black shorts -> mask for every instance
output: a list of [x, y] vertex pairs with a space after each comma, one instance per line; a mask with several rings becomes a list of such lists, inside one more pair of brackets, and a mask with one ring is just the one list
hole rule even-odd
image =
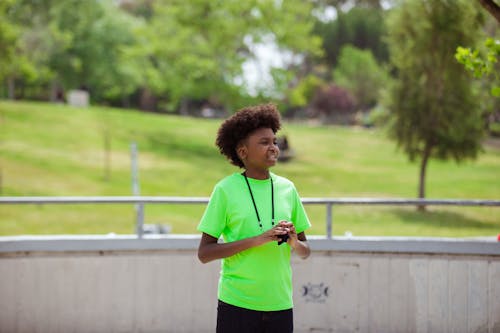
[[217, 333], [293, 333], [293, 310], [291, 309], [276, 311], [259, 311], [251, 310], [231, 305], [223, 302], [219, 300], [217, 312]]

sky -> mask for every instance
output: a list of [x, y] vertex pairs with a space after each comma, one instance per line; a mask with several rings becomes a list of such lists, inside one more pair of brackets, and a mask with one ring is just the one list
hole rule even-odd
[[[292, 63], [295, 63], [301, 60], [301, 58], [293, 55], [291, 52], [279, 49], [272, 34], [264, 37], [260, 43], [253, 43], [250, 37], [245, 42], [255, 57], [247, 60], [243, 65], [243, 77], [237, 79], [237, 83], [242, 83], [247, 87], [247, 91], [253, 96], [257, 95], [259, 91], [263, 91], [273, 97], [274, 82], [270, 73], [272, 68], [285, 68]], [[326, 7], [324, 10], [315, 12], [312, 14], [322, 21], [327, 22], [335, 19], [337, 15], [336, 11], [334, 7]]]
[[245, 42], [255, 57], [247, 60], [243, 65], [243, 76], [242, 81], [246, 86], [248, 91], [251, 95], [255, 95], [260, 91], [264, 91], [272, 95], [274, 83], [271, 73], [271, 68], [284, 68], [292, 62], [297, 61], [297, 57], [295, 57], [288, 51], [280, 50], [276, 43], [273, 35], [264, 36], [262, 43], [253, 43], [251, 39], [247, 39]]

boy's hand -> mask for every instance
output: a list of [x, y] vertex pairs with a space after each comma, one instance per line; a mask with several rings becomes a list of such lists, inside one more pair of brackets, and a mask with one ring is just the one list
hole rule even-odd
[[293, 248], [298, 240], [296, 230], [293, 223], [288, 221], [283, 220], [279, 222], [278, 226], [279, 226], [285, 230], [286, 230], [288, 237], [289, 238], [285, 241]]
[[279, 224], [258, 236], [259, 244], [260, 245], [264, 244], [271, 241], [280, 241], [281, 236], [286, 235], [288, 234], [289, 230], [285, 227], [280, 224], [282, 223], [279, 223]]

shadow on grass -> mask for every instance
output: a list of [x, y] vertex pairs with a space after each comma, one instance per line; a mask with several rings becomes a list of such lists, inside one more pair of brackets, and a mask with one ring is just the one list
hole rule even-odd
[[205, 160], [210, 159], [219, 159], [218, 152], [213, 143], [201, 142], [197, 142], [188, 137], [181, 137], [165, 133], [156, 133], [145, 137], [153, 152], [168, 156], [177, 156], [183, 158], [190, 158], [192, 159], [201, 158]]
[[437, 211], [427, 207], [427, 211], [423, 212], [419, 212], [414, 208], [408, 208], [406, 209], [399, 208], [391, 210], [392, 214], [399, 216], [401, 220], [405, 223], [417, 224], [435, 227], [450, 228], [458, 229], [463, 228], [491, 229], [496, 227], [493, 224], [476, 219], [464, 216], [464, 215], [456, 212], [446, 211]]

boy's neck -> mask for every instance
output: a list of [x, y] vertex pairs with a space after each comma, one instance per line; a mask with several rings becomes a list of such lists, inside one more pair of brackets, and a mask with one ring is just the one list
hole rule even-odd
[[259, 170], [245, 169], [245, 175], [249, 178], [257, 179], [261, 180], [268, 179], [270, 175], [270, 173], [268, 169], [263, 170]]

